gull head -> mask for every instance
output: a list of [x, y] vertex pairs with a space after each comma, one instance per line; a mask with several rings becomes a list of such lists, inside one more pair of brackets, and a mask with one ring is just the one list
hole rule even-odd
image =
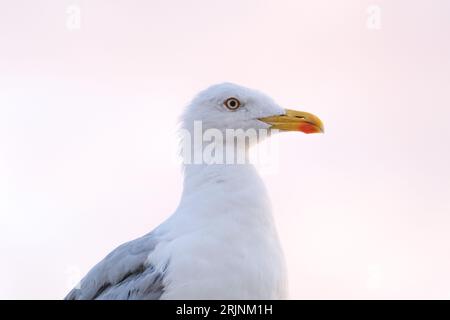
[[268, 96], [256, 90], [230, 83], [214, 85], [199, 93], [186, 108], [181, 120], [181, 154], [185, 164], [191, 164], [214, 163], [218, 164], [247, 163], [249, 159], [248, 152], [251, 146], [255, 145], [271, 135], [279, 131], [297, 131], [309, 134], [323, 132], [323, 124], [318, 117], [310, 113], [282, 108]]
[[231, 83], [224, 83], [214, 85], [200, 92], [192, 101], [188, 106], [182, 116], [182, 127], [192, 132], [195, 121], [201, 122], [202, 126], [202, 130], [215, 129], [223, 132], [228, 129], [256, 130], [273, 129], [277, 129], [281, 131], [297, 131], [309, 134], [314, 133], [322, 133], [324, 130], [323, 124], [319, 118], [311, 113], [282, 108], [270, 97], [259, 91]]

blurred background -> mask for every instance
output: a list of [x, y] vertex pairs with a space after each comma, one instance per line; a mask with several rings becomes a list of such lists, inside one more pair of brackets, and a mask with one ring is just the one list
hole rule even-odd
[[256, 88], [272, 96], [281, 106], [314, 112], [325, 122], [326, 135], [307, 136], [288, 132], [280, 137], [277, 171], [264, 175], [273, 203], [278, 228], [287, 258], [291, 299], [450, 299], [450, 2], [445, 0], [354, 0], [336, 1], [194, 0], [190, 1], [134, 0], [0, 0], [0, 299], [61, 299], [86, 272], [116, 246], [152, 230], [175, 210], [181, 193], [182, 173], [175, 160], [177, 119], [183, 108], [198, 91], [217, 82], [229, 81]]

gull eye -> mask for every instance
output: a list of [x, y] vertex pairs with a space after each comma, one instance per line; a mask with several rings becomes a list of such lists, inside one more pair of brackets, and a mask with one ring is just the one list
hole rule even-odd
[[230, 110], [234, 111], [238, 109], [239, 108], [241, 104], [239, 100], [233, 97], [232, 97], [225, 100], [224, 105]]

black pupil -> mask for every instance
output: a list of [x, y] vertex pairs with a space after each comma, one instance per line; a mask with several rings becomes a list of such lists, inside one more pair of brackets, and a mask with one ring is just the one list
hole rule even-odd
[[233, 100], [229, 101], [229, 103], [230, 107], [234, 108], [235, 106], [236, 108], [237, 102], [234, 100]]

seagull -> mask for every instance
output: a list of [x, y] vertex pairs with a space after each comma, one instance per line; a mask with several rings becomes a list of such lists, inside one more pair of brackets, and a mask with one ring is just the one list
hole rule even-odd
[[[275, 225], [270, 202], [266, 189], [253, 164], [244, 155], [244, 161], [236, 162], [238, 153], [246, 154], [254, 144], [276, 132], [297, 131], [309, 134], [323, 132], [323, 124], [318, 117], [310, 113], [282, 108], [268, 96], [256, 90], [231, 83], [221, 83], [209, 87], [198, 94], [185, 109], [181, 116], [182, 144], [184, 182], [180, 203], [174, 213], [148, 234], [119, 246], [93, 267], [72, 291], [64, 298], [68, 300], [109, 300], [230, 299], [287, 299], [287, 275], [284, 257]], [[256, 132], [257, 139], [240, 139], [249, 131]], [[199, 143], [196, 134], [208, 135], [207, 144]], [[231, 139], [219, 139], [220, 135], [227, 137], [228, 131], [237, 132]], [[218, 161], [221, 155], [225, 158], [232, 161]], [[207, 160], [201, 158], [206, 153], [210, 155]], [[263, 131], [270, 131], [269, 135], [263, 136]], [[246, 142], [238, 144], [238, 140]]]

